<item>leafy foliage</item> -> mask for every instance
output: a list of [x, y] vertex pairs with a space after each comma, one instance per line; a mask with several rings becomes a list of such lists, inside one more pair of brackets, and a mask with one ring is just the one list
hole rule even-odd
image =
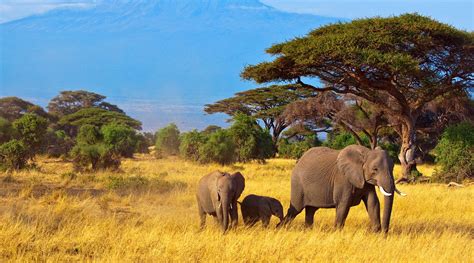
[[103, 141], [105, 144], [110, 146], [112, 151], [117, 153], [124, 157], [132, 158], [137, 146], [138, 140], [135, 130], [126, 125], [120, 124], [113, 123], [105, 125], [101, 128], [101, 133], [103, 137]]
[[313, 147], [318, 146], [321, 144], [316, 135], [311, 135], [307, 136], [302, 140], [298, 141], [292, 141], [286, 138], [280, 139], [278, 146], [278, 153], [280, 157], [298, 159], [308, 150]]
[[14, 135], [15, 131], [13, 128], [12, 124], [7, 120], [1, 117], [0, 118], [0, 144], [4, 143], [10, 140]]
[[46, 154], [51, 157], [55, 157], [66, 156], [71, 150], [75, 143], [73, 139], [66, 134], [63, 130], [59, 130], [55, 131], [49, 128], [46, 135], [45, 142], [42, 146], [42, 152]]
[[167, 155], [176, 155], [179, 153], [179, 149], [180, 143], [179, 138], [180, 132], [176, 124], [172, 123], [167, 126], [157, 131], [155, 135], [156, 139], [156, 150], [158, 154]]
[[112, 123], [122, 124], [130, 127], [136, 129], [141, 130], [141, 122], [138, 121], [122, 113], [107, 110], [99, 108], [85, 108], [79, 110], [74, 113], [65, 116], [60, 119], [58, 123], [60, 125], [66, 126], [71, 125], [77, 127], [87, 124], [92, 125], [99, 127]]
[[39, 151], [44, 140], [47, 131], [48, 121], [44, 118], [32, 113], [28, 113], [13, 122], [13, 126], [17, 133], [20, 139], [22, 140], [29, 150], [28, 156], [31, 158]]
[[[120, 153], [115, 146], [104, 142], [104, 137], [99, 128], [92, 125], [85, 125], [80, 128], [77, 138], [77, 143], [71, 151], [71, 152], [76, 170], [85, 170], [89, 169], [94, 171], [100, 169], [117, 169], [120, 165]], [[113, 141], [109, 138], [108, 142]]]
[[208, 140], [199, 148], [199, 161], [203, 163], [207, 163], [214, 162], [224, 165], [233, 163], [235, 160], [235, 146], [232, 138], [229, 131], [226, 129], [221, 129], [216, 131], [210, 135]]
[[122, 110], [115, 105], [105, 102], [104, 100], [106, 97], [102, 95], [82, 90], [76, 91], [63, 91], [57, 96], [52, 99], [49, 103], [47, 107], [50, 113], [60, 117], [74, 113], [81, 109], [94, 107], [123, 114], [125, 114]]
[[0, 117], [12, 122], [27, 113], [33, 113], [47, 119], [51, 117], [39, 106], [27, 101], [17, 97], [4, 97], [0, 99]]
[[[342, 149], [348, 146], [353, 144], [357, 144], [357, 142], [353, 135], [347, 132], [333, 132], [328, 134], [327, 138], [323, 145], [324, 146], [335, 149]], [[369, 140], [367, 136], [361, 134], [361, 138], [364, 146], [369, 147]]]
[[464, 122], [447, 128], [442, 135], [441, 139], [435, 149], [436, 157], [437, 162], [442, 165], [442, 170], [435, 175], [435, 180], [442, 181], [456, 181], [460, 182], [464, 179], [470, 178], [472, 179], [474, 175], [474, 126], [472, 123]]
[[5, 168], [18, 170], [25, 167], [28, 159], [28, 155], [29, 149], [24, 143], [25, 142], [18, 140], [14, 139], [10, 141], [1, 145], [0, 146], [0, 159], [2, 164], [6, 166]]
[[196, 130], [192, 130], [192, 131], [185, 133], [182, 134], [181, 139], [179, 150], [180, 150], [180, 154], [183, 158], [194, 161], [198, 161], [200, 158], [199, 151], [200, 147], [206, 143], [207, 139], [208, 139], [205, 131], [201, 132], [200, 132]]
[[231, 116], [235, 116], [240, 113], [246, 114], [262, 121], [267, 129], [273, 133], [273, 140], [275, 143], [284, 129], [290, 125], [282, 115], [287, 105], [300, 99], [309, 97], [314, 95], [314, 91], [297, 84], [295, 85], [275, 85], [253, 89], [237, 93], [233, 97], [218, 101], [212, 104], [205, 105], [205, 111], [210, 114], [217, 113], [225, 113]]
[[267, 131], [261, 128], [253, 117], [242, 114], [238, 114], [234, 116], [232, 126], [228, 129], [236, 147], [236, 161], [246, 162], [254, 159], [262, 161], [273, 156], [275, 151], [271, 137]]

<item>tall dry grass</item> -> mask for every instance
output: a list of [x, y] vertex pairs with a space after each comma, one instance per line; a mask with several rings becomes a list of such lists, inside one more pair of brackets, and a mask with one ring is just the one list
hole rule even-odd
[[473, 187], [451, 189], [443, 185], [410, 185], [398, 187], [410, 195], [404, 198], [396, 197], [390, 233], [385, 235], [369, 232], [368, 216], [362, 204], [351, 209], [345, 228], [341, 231], [336, 231], [332, 228], [335, 211], [331, 209], [319, 210], [315, 216], [315, 227], [309, 231], [303, 228], [304, 214], [298, 216], [288, 229], [275, 230], [276, 219], [272, 219], [272, 225], [268, 230], [259, 226], [247, 229], [241, 225], [223, 236], [212, 218], [208, 217], [208, 225], [204, 231], [198, 232], [198, 218], [195, 199], [195, 186], [201, 176], [214, 170], [241, 171], [246, 178], [246, 188], [242, 197], [251, 193], [273, 196], [281, 200], [286, 209], [289, 203], [289, 179], [295, 160], [271, 160], [266, 164], [240, 164], [233, 166], [199, 165], [177, 159], [155, 160], [141, 157], [137, 159], [124, 161], [121, 173], [103, 172], [93, 175], [72, 173], [72, 165], [52, 160], [41, 159], [38, 170], [17, 173], [10, 176], [3, 175], [0, 180], [0, 262], [11, 261], [104, 261], [111, 262], [142, 261], [161, 262], [226, 261], [249, 262], [298, 261], [417, 262], [472, 262], [474, 255], [474, 218]]

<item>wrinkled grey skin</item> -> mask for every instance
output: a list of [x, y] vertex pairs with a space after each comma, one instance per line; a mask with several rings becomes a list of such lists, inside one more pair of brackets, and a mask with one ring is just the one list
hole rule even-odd
[[205, 226], [206, 214], [214, 216], [222, 227], [222, 231], [226, 232], [229, 226], [229, 215], [231, 219], [231, 227], [236, 226], [238, 222], [237, 201], [245, 187], [245, 180], [241, 173], [238, 172], [233, 174], [223, 173], [219, 171], [216, 171], [201, 178], [198, 184], [197, 195], [196, 194], [197, 199], [198, 209], [201, 222], [200, 226], [201, 230]]
[[247, 195], [243, 200], [241, 204], [241, 210], [244, 223], [248, 226], [254, 226], [258, 221], [262, 221], [262, 225], [265, 227], [269, 226], [270, 219], [272, 215], [277, 217], [280, 219], [280, 223], [283, 219], [283, 207], [281, 203], [276, 199], [271, 197], [254, 195]]
[[[306, 213], [305, 223], [308, 227], [312, 226], [315, 212], [320, 208], [336, 208], [335, 226], [339, 229], [343, 227], [351, 206], [357, 206], [362, 199], [365, 205], [374, 231], [388, 232], [395, 189], [393, 174], [393, 162], [385, 151], [378, 147], [373, 150], [357, 145], [352, 145], [340, 150], [335, 150], [324, 147], [316, 147], [309, 150], [303, 155], [294, 168], [291, 179], [291, 200], [288, 212], [280, 226], [292, 221], [304, 208]], [[380, 205], [374, 186], [381, 186], [391, 196], [384, 196], [384, 207], [382, 225], [380, 221]]]

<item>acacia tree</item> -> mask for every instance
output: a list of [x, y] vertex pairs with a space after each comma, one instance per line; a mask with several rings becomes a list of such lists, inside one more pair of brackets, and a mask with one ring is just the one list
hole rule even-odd
[[130, 117], [126, 114], [107, 110], [99, 108], [85, 108], [76, 112], [62, 117], [58, 122], [59, 127], [67, 132], [70, 137], [75, 137], [80, 127], [87, 124], [93, 125], [97, 127], [101, 127], [108, 124], [113, 123], [124, 125], [132, 128], [137, 130], [141, 130], [141, 122]]
[[21, 117], [25, 114], [29, 113], [33, 113], [44, 118], [49, 119], [50, 117], [41, 107], [32, 103], [17, 97], [4, 97], [0, 99], [0, 117], [1, 117], [11, 122]]
[[333, 92], [323, 92], [314, 97], [294, 102], [286, 108], [284, 115], [288, 121], [294, 123], [298, 126], [311, 127], [315, 132], [328, 131], [330, 127], [334, 128], [339, 127], [350, 133], [354, 137], [358, 144], [363, 145], [363, 141], [359, 134], [364, 134], [369, 138], [371, 148], [375, 149], [377, 146], [380, 130], [389, 125], [383, 111], [369, 103], [365, 100], [352, 95], [345, 94], [339, 95]]
[[[352, 94], [364, 99], [383, 110], [398, 121], [398, 125], [393, 127], [401, 139], [401, 148], [399, 158], [402, 168], [402, 177], [398, 181], [407, 181], [413, 169], [415, 169], [416, 129], [417, 120], [424, 106], [431, 101], [444, 96], [464, 96], [474, 85], [474, 34], [459, 30], [418, 14], [406, 14], [397, 17], [361, 19], [346, 23], [339, 23], [320, 27], [303, 37], [269, 47], [266, 52], [276, 57], [273, 61], [247, 66], [240, 75], [245, 79], [253, 80], [259, 83], [276, 82], [294, 82], [319, 92], [332, 91], [342, 94]], [[303, 77], [316, 79], [326, 85], [321, 87], [303, 82]]]
[[274, 145], [276, 144], [280, 135], [291, 123], [286, 120], [282, 114], [287, 105], [295, 101], [312, 96], [314, 96], [314, 91], [297, 84], [293, 85], [275, 85], [253, 89], [237, 93], [233, 97], [221, 100], [213, 104], [209, 104], [205, 105], [205, 111], [210, 114], [217, 113], [225, 113], [233, 117], [240, 113], [248, 115], [262, 121], [266, 129], [271, 132]]
[[77, 112], [78, 111], [85, 108], [90, 108], [92, 107], [99, 108], [124, 114], [124, 111], [117, 106], [104, 101], [106, 97], [102, 95], [95, 93], [82, 90], [75, 91], [61, 91], [59, 95], [53, 98], [49, 103], [47, 107], [49, 113], [60, 117]]

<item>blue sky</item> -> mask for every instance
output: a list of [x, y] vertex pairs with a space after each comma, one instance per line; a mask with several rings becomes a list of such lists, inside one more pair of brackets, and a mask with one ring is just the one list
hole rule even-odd
[[[352, 19], [355, 18], [377, 16], [387, 16], [410, 12], [415, 12], [432, 17], [443, 22], [448, 23], [462, 29], [474, 31], [474, 0], [361, 0], [363, 1], [355, 0], [260, 0], [264, 3], [282, 10], [301, 13], [308, 13], [326, 16], [346, 18]], [[101, 0], [2, 0], [0, 4], [0, 22], [5, 22], [27, 16], [33, 14], [41, 13], [54, 8], [68, 6], [85, 7]]]

